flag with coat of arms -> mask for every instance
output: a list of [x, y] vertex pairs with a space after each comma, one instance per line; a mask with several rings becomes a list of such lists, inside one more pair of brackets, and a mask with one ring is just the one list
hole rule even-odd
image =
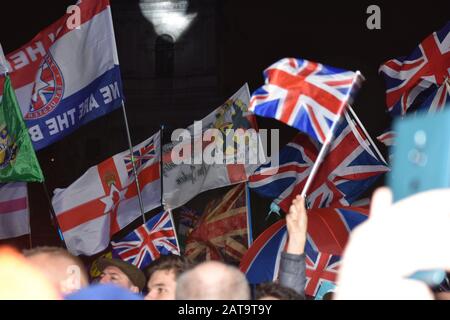
[[4, 83], [4, 93], [0, 103], [0, 182], [44, 182], [44, 177], [34, 150], [27, 130], [20, 111], [15, 93], [8, 75], [6, 75], [6, 79]]
[[[106, 249], [109, 245], [111, 237], [142, 215], [138, 199], [138, 192], [134, 175], [129, 175], [132, 170], [130, 166], [130, 151], [125, 151], [110, 158], [96, 166], [92, 167], [81, 177], [66, 189], [56, 189], [52, 202], [58, 221], [69, 251], [76, 255], [92, 256]], [[136, 164], [143, 204], [145, 212], [161, 206], [160, 161], [160, 133], [157, 133], [142, 143], [134, 147], [134, 160]]]
[[[221, 106], [202, 120], [186, 129], [190, 134], [190, 139], [179, 141], [164, 146], [163, 155], [164, 194], [163, 198], [165, 209], [171, 210], [181, 207], [200, 193], [210, 190], [246, 182], [255, 169], [260, 166], [259, 155], [254, 153], [262, 150], [259, 137], [256, 130], [256, 121], [254, 115], [248, 110], [250, 95], [247, 83]], [[246, 133], [252, 133], [254, 137], [249, 139], [250, 143], [246, 144], [244, 149], [235, 146], [234, 131], [239, 129]], [[208, 149], [216, 154], [220, 153], [224, 156], [220, 162], [207, 163], [203, 157]], [[210, 129], [216, 129], [220, 134], [217, 140], [209, 141], [205, 142], [205, 134]], [[174, 163], [173, 154], [180, 157], [181, 163]], [[192, 144], [200, 146], [196, 149], [195, 147], [191, 149]]]

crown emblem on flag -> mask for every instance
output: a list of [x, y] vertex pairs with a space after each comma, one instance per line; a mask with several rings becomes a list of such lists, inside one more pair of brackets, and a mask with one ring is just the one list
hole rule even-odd
[[104, 175], [103, 180], [106, 184], [109, 188], [110, 187], [115, 184], [116, 184], [117, 177], [116, 176], [113, 172], [109, 171]]

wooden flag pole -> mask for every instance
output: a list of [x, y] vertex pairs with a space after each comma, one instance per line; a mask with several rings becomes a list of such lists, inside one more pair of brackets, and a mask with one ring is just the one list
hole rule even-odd
[[122, 99], [122, 108], [125, 125], [130, 152], [130, 158], [131, 160], [133, 173], [135, 178], [135, 182], [137, 189], [139, 204], [142, 217], [143, 221], [144, 226], [145, 225], [147, 221], [146, 220], [144, 207], [142, 197], [141, 190], [136, 167], [134, 155], [134, 149], [132, 143], [128, 120], [124, 101]]

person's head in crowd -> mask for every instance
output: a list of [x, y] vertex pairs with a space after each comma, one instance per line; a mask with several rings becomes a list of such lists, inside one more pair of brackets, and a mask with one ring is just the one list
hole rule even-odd
[[267, 283], [261, 284], [256, 287], [255, 296], [255, 300], [304, 300], [304, 297], [299, 294], [293, 289], [284, 287], [279, 284], [274, 282]]
[[23, 253], [27, 260], [42, 271], [47, 277], [56, 287], [62, 295], [66, 295], [76, 291], [88, 285], [88, 277], [84, 265], [80, 259], [72, 255], [66, 249], [55, 247], [39, 247], [34, 249], [26, 250]]
[[133, 265], [118, 259], [114, 259], [100, 258], [97, 263], [98, 264], [98, 268], [101, 273], [100, 278], [98, 282], [100, 284], [114, 284], [121, 287], [129, 290], [134, 293], [138, 293], [142, 291], [145, 285], [146, 281], [144, 273], [138, 268]]
[[163, 256], [153, 262], [146, 268], [145, 272], [147, 279], [147, 286], [148, 292], [145, 298], [147, 300], [175, 300], [176, 282], [179, 275], [187, 270], [190, 266], [189, 261], [184, 257], [173, 255], [166, 255], [168, 256]]
[[176, 300], [250, 300], [250, 288], [245, 276], [240, 270], [235, 267], [212, 261], [203, 263], [188, 271], [182, 274], [177, 280], [176, 295]]
[[57, 300], [61, 299], [61, 296], [57, 289], [44, 273], [26, 260], [20, 253], [10, 248], [0, 248], [0, 300]]
[[94, 284], [65, 297], [65, 300], [85, 301], [88, 300], [104, 300], [111, 301], [116, 300], [120, 301], [129, 300], [143, 300], [143, 297], [139, 294], [130, 292], [129, 290], [119, 286], [112, 284]]

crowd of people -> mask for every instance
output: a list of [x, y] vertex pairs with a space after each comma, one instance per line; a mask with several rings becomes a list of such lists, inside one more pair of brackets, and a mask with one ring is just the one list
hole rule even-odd
[[[281, 254], [278, 281], [259, 285], [255, 287], [250, 286], [244, 274], [238, 268], [216, 261], [209, 261], [195, 265], [182, 256], [163, 256], [143, 270], [121, 260], [101, 258], [96, 262], [101, 275], [91, 282], [82, 261], [62, 248], [41, 247], [19, 253], [10, 248], [0, 248], [0, 299], [135, 300], [305, 300], [306, 269], [304, 248], [307, 238], [308, 217], [304, 199], [299, 196], [294, 201], [286, 217], [288, 240], [285, 252]], [[425, 192], [392, 205], [392, 195], [388, 189], [384, 188], [376, 191], [373, 198], [370, 218], [353, 232], [343, 258], [335, 292], [327, 295], [326, 299], [450, 299], [450, 294], [442, 293], [436, 294], [424, 283], [408, 277], [416, 271], [440, 269], [450, 271], [450, 253], [447, 249], [450, 239], [450, 210], [445, 210], [450, 194], [450, 189]]]

